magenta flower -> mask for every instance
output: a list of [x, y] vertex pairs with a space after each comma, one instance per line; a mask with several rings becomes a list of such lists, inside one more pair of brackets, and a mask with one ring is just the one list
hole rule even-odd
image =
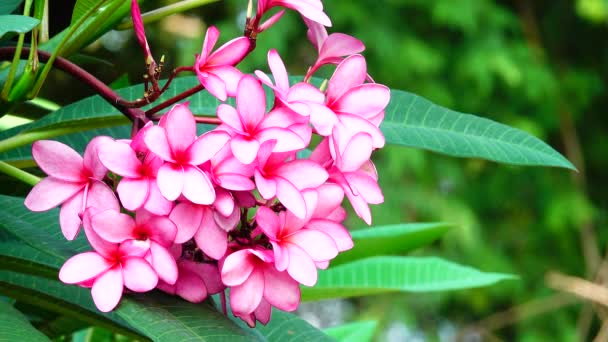
[[229, 135], [221, 131], [210, 131], [196, 138], [196, 123], [193, 115], [185, 103], [174, 106], [164, 117], [163, 126], [153, 126], [146, 132], [144, 140], [148, 148], [165, 162], [158, 170], [157, 183], [161, 193], [167, 200], [174, 201], [182, 194], [193, 203], [202, 204], [212, 204], [215, 200], [215, 193], [213, 185], [206, 174], [197, 166], [210, 160], [224, 145], [229, 140]]
[[260, 207], [256, 214], [255, 219], [259, 227], [269, 239], [273, 247], [275, 265], [278, 271], [286, 271], [293, 279], [306, 286], [314, 286], [317, 280], [317, 272], [315, 262], [324, 262], [335, 258], [338, 253], [338, 249], [333, 239], [322, 231], [303, 228], [306, 222], [296, 220], [290, 220], [290, 214], [286, 212], [280, 212], [278, 216], [270, 209], [266, 207]]
[[99, 145], [99, 158], [105, 167], [114, 173], [123, 177], [116, 188], [121, 202], [124, 208], [130, 211], [134, 211], [143, 208], [157, 215], [166, 215], [171, 211], [172, 203], [162, 196], [157, 184], [156, 177], [159, 169], [163, 164], [163, 160], [151, 152], [140, 153], [141, 157], [139, 157], [136, 151], [126, 142], [109, 140]]
[[306, 80], [322, 66], [328, 64], [338, 64], [343, 61], [343, 57], [360, 53], [365, 50], [364, 44], [359, 40], [351, 36], [341, 33], [332, 33], [329, 37], [324, 26], [316, 22], [303, 18], [308, 27], [307, 34], [308, 38], [318, 51], [318, 58], [314, 64], [307, 73]]
[[175, 283], [177, 276], [177, 266], [175, 260], [171, 255], [168, 250], [174, 242], [177, 231], [175, 224], [168, 218], [164, 216], [155, 216], [143, 210], [139, 210], [136, 214], [135, 219], [128, 215], [112, 210], [106, 210], [97, 213], [91, 216], [91, 226], [94, 232], [106, 241], [113, 243], [122, 243], [126, 241], [132, 240], [136, 243], [143, 242], [149, 244], [149, 251], [150, 263], [159, 277], [165, 282], [171, 284]]
[[258, 165], [254, 172], [254, 176], [257, 188], [262, 198], [268, 200], [272, 199], [276, 196], [282, 204], [298, 218], [302, 218], [306, 217], [307, 213], [306, 203], [302, 191], [306, 189], [313, 189], [323, 184], [327, 180], [328, 175], [325, 169], [317, 163], [311, 160], [297, 159], [285, 163], [285, 154], [272, 154], [272, 149], [273, 141], [268, 141], [261, 146], [258, 156]]
[[121, 244], [110, 243], [103, 240], [93, 232], [85, 226], [88, 239], [95, 250], [91, 252], [80, 253], [68, 259], [60, 269], [59, 278], [62, 282], [69, 284], [76, 284], [91, 288], [91, 293], [96, 307], [103, 312], [109, 312], [117, 306], [122, 296], [124, 286], [135, 292], [146, 292], [155, 288], [158, 282], [158, 276], [150, 264], [144, 258], [150, 247], [149, 241], [128, 240]]
[[269, 139], [277, 140], [273, 152], [280, 152], [295, 151], [304, 148], [307, 144], [300, 135], [288, 128], [294, 122], [284, 121], [285, 117], [281, 117], [281, 120], [277, 120], [271, 115], [265, 116], [266, 100], [264, 91], [260, 83], [251, 76], [246, 75], [239, 82], [236, 99], [237, 109], [226, 104], [221, 104], [217, 110], [217, 116], [224, 123], [220, 128], [230, 133], [232, 137], [230, 141], [231, 151], [238, 161], [244, 164], [251, 164], [255, 159], [261, 144]]
[[228, 96], [235, 96], [238, 83], [243, 74], [233, 66], [237, 64], [245, 57], [249, 50], [250, 43], [248, 38], [244, 37], [236, 38], [228, 42], [212, 53], [211, 51], [217, 42], [220, 33], [215, 26], [211, 26], [207, 30], [203, 45], [201, 54], [197, 56], [195, 64], [195, 71], [201, 83], [209, 92], [220, 100], [225, 101]]
[[172, 285], [159, 281], [158, 288], [170, 294], [177, 295], [186, 300], [193, 303], [199, 303], [206, 299], [208, 295], [219, 293], [225, 289], [225, 286], [222, 284], [219, 271], [216, 265], [204, 263], [198, 263], [188, 260], [180, 260], [177, 265], [179, 271], [179, 275], [176, 282]]
[[270, 8], [277, 6], [288, 8], [299, 12], [303, 17], [319, 23], [325, 26], [332, 26], [331, 21], [327, 15], [323, 11], [323, 5], [321, 0], [258, 0], [257, 16], [261, 18]]
[[269, 77], [260, 71], [255, 72], [259, 79], [266, 85], [274, 90], [276, 101], [283, 106], [298, 114], [306, 117], [310, 116], [310, 121], [320, 135], [330, 135], [333, 127], [337, 121], [336, 115], [328, 108], [324, 105], [325, 99], [325, 95], [312, 85], [302, 82], [290, 87], [288, 75], [285, 67], [281, 59], [276, 50], [272, 49], [268, 53], [268, 61], [275, 83], [274, 85]]
[[273, 263], [272, 251], [257, 249], [239, 250], [228, 255], [223, 261], [220, 266], [221, 277], [224, 284], [231, 287], [230, 294], [230, 305], [233, 312], [236, 316], [242, 317], [254, 313], [264, 299], [271, 305], [285, 311], [294, 311], [298, 306], [300, 299], [300, 290], [297, 282], [286, 273], [277, 271]]
[[64, 236], [69, 240], [73, 240], [78, 233], [82, 223], [81, 217], [86, 209], [90, 207], [119, 210], [118, 202], [112, 190], [102, 181], [108, 171], [100, 162], [97, 156], [97, 149], [99, 144], [110, 139], [106, 137], [99, 137], [94, 139], [88, 144], [84, 154], [84, 159], [78, 153], [68, 146], [56, 141], [41, 140], [34, 143], [32, 149], [32, 155], [37, 164], [48, 176], [35, 186], [26, 197], [24, 204], [30, 211], [47, 211], [61, 204], [60, 217], [60, 225]]

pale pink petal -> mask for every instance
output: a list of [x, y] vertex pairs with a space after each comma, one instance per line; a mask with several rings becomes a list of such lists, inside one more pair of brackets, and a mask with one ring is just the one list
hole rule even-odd
[[372, 137], [366, 133], [358, 133], [352, 137], [344, 149], [342, 155], [341, 165], [339, 165], [339, 169], [343, 172], [352, 172], [357, 170], [366, 162], [370, 159], [372, 151]]
[[302, 82], [296, 84], [290, 88], [288, 93], [287, 100], [290, 102], [298, 101], [302, 101], [311, 102], [319, 104], [323, 104], [325, 100], [324, 94], [315, 87], [307, 83]]
[[343, 60], [338, 66], [328, 83], [327, 94], [327, 102], [331, 105], [348, 90], [356, 86], [363, 84], [367, 75], [366, 63], [364, 57], [360, 55], [353, 55]]
[[140, 172], [141, 163], [137, 157], [136, 153], [127, 143], [114, 141], [110, 140], [110, 141], [105, 142], [98, 147], [99, 158], [103, 165], [114, 173], [124, 177], [135, 178], [139, 178], [142, 176]]
[[197, 231], [202, 219], [203, 213], [202, 207], [188, 202], [183, 202], [174, 207], [169, 217], [175, 224], [178, 230], [175, 239], [175, 243], [183, 243], [191, 239]]
[[226, 65], [221, 66], [208, 67], [208, 72], [215, 75], [223, 81], [225, 85], [227, 96], [234, 97], [236, 96], [238, 87], [238, 83], [243, 76], [243, 73], [236, 68], [232, 66]]
[[193, 203], [207, 205], [212, 204], [215, 200], [215, 193], [213, 185], [205, 173], [196, 167], [190, 166], [184, 166], [184, 184], [182, 192], [185, 197]]
[[66, 261], [61, 268], [59, 272], [59, 279], [63, 282], [69, 284], [74, 284], [81, 283], [88, 280], [93, 279], [112, 267], [114, 263], [106, 259], [97, 253], [93, 252], [87, 252], [75, 255]]
[[260, 143], [255, 139], [246, 138], [240, 135], [236, 135], [230, 142], [231, 149], [236, 159], [240, 162], [244, 164], [251, 164], [255, 159], [257, 155], [258, 151], [260, 147]]
[[378, 84], [365, 84], [351, 88], [347, 91], [333, 104], [332, 108], [335, 112], [352, 114], [360, 116], [367, 119], [373, 117], [386, 108], [390, 100], [390, 90], [386, 86]]
[[203, 280], [198, 275], [190, 273], [180, 273], [179, 279], [175, 285], [175, 291], [179, 296], [188, 301], [194, 303], [199, 303], [203, 301], [207, 297], [208, 293]]
[[96, 307], [102, 312], [108, 312], [114, 309], [118, 304], [122, 296], [123, 290], [123, 280], [122, 267], [119, 265], [116, 266], [107, 271], [97, 279], [92, 287], [91, 292]]
[[283, 62], [278, 53], [275, 49], [270, 49], [267, 56], [269, 66], [271, 70], [275, 83], [278, 88], [283, 91], [287, 91], [289, 88], [289, 81], [287, 71]]
[[131, 257], [123, 259], [122, 263], [123, 269], [124, 285], [129, 289], [135, 292], [146, 292], [155, 288], [158, 282], [158, 276], [148, 262], [141, 258]]
[[70, 199], [73, 196], [84, 188], [85, 184], [81, 183], [75, 183], [62, 180], [52, 177], [46, 177], [33, 187], [26, 198], [24, 204], [29, 210], [38, 212], [41, 211], [46, 211], [51, 209]]
[[307, 144], [299, 135], [289, 129], [276, 127], [274, 128], [267, 128], [259, 131], [256, 137], [262, 143], [266, 141], [273, 140], [277, 141], [273, 152], [287, 152], [296, 151], [305, 148]]
[[108, 170], [101, 162], [98, 156], [99, 152], [99, 147], [114, 140], [106, 136], [98, 136], [91, 140], [88, 144], [85, 150], [83, 158], [83, 164], [85, 169], [90, 173], [91, 177], [97, 180], [102, 180], [106, 175]]
[[233, 212], [235, 210], [235, 206], [234, 199], [230, 193], [230, 192], [224, 190], [219, 187], [216, 191], [216, 199], [212, 206], [217, 210], [218, 214], [219, 213], [223, 216], [230, 216]]
[[276, 192], [276, 196], [285, 207], [293, 213], [296, 217], [303, 218], [305, 217], [307, 212], [306, 205], [303, 197], [301, 193], [293, 184], [288, 181], [279, 178], [276, 181], [277, 188]]
[[324, 261], [320, 262], [315, 262], [316, 267], [319, 269], [327, 269], [329, 266], [330, 262], [328, 261]]
[[275, 180], [270, 178], [266, 178], [257, 170], [255, 170], [255, 182], [259, 192], [262, 197], [267, 200], [272, 198], [276, 195], [277, 189], [277, 185]]
[[88, 195], [86, 199], [86, 208], [93, 207], [99, 210], [111, 209], [116, 211], [120, 211], [120, 206], [116, 197], [113, 190], [105, 183], [101, 181], [95, 180], [91, 180], [88, 191]]
[[281, 1], [272, 1], [278, 5], [283, 6], [297, 11], [304, 17], [328, 27], [332, 26], [331, 21], [327, 15], [323, 12], [322, 7], [320, 9], [314, 2], [310, 2], [301, 0], [285, 0]]
[[153, 268], [158, 275], [161, 280], [169, 284], [175, 284], [178, 278], [178, 270], [176, 262], [172, 255], [164, 247], [159, 244], [152, 242], [150, 245], [151, 263]]
[[272, 241], [271, 242], [273, 249], [275, 262], [275, 266], [278, 271], [285, 271], [289, 265], [289, 253], [287, 249], [282, 245], [276, 242]]
[[254, 77], [247, 75], [240, 80], [238, 87], [236, 100], [237, 104], [237, 109], [245, 130], [250, 132], [253, 131], [258, 124], [263, 118], [266, 107], [266, 99], [264, 91], [260, 83]]
[[59, 216], [60, 226], [63, 234], [66, 239], [71, 241], [75, 238], [79, 231], [82, 221], [80, 216], [83, 208], [83, 192], [81, 191], [64, 202], [61, 207]]
[[231, 40], [220, 47], [207, 58], [206, 63], [207, 66], [227, 65], [233, 66], [237, 64], [245, 57], [248, 52], [250, 44], [249, 39], [243, 36]]
[[196, 138], [196, 123], [193, 114], [189, 109], [187, 103], [176, 104], [166, 115], [165, 128], [168, 141], [174, 156], [176, 156], [187, 149], [192, 144]]
[[133, 212], [143, 206], [149, 195], [150, 183], [154, 183], [157, 181], [146, 178], [123, 178], [119, 183], [117, 187], [117, 191], [121, 202], [124, 208]]
[[286, 246], [290, 255], [289, 265], [287, 271], [292, 278], [298, 282], [306, 286], [314, 286], [317, 281], [317, 269], [311, 257], [301, 248], [294, 244], [287, 244]]
[[269, 18], [267, 20], [260, 24], [258, 28], [259, 32], [262, 32], [266, 30], [278, 22], [279, 19], [283, 16], [286, 11], [282, 10], [274, 14]]
[[144, 137], [144, 141], [148, 149], [165, 161], [175, 162], [171, 148], [169, 145], [165, 131], [162, 127], [157, 126], [153, 126], [148, 129]]
[[287, 272], [279, 272], [271, 267], [266, 267], [264, 270], [264, 298], [272, 305], [284, 311], [294, 311], [298, 307], [300, 300], [300, 289], [298, 283], [287, 274]]
[[385, 139], [380, 129], [373, 124], [367, 120], [361, 117], [355, 115], [345, 114], [339, 114], [339, 120], [341, 124], [335, 126], [335, 130], [343, 131], [345, 132], [340, 134], [344, 136], [344, 137], [348, 137], [360, 132], [368, 133], [372, 138], [372, 144], [373, 148], [382, 148], [385, 144]]
[[326, 29], [323, 25], [309, 19], [302, 17], [305, 23], [308, 28], [307, 33], [307, 37], [316, 49], [320, 52], [322, 46], [328, 36]]
[[281, 224], [278, 217], [273, 210], [265, 206], [261, 206], [256, 213], [255, 218], [259, 228], [272, 240], [276, 239], [280, 233], [281, 229]]
[[331, 214], [334, 210], [340, 206], [343, 200], [344, 196], [344, 192], [340, 186], [336, 184], [324, 184], [317, 188], [318, 197], [324, 199], [318, 203], [312, 217], [319, 218], [325, 218]]
[[260, 303], [264, 292], [264, 273], [260, 270], [256, 268], [250, 275], [245, 282], [240, 285], [232, 287], [230, 293], [230, 303], [232, 310], [235, 314], [245, 314], [252, 313]]
[[223, 123], [239, 133], [243, 133], [244, 129], [240, 120], [240, 118], [235, 108], [227, 104], [220, 104], [217, 109], [217, 116]]
[[369, 225], [371, 225], [372, 220], [371, 216], [371, 212], [367, 203], [362, 195], [360, 194], [355, 195], [348, 186], [346, 183], [343, 188], [345, 193], [357, 215], [362, 219]]
[[[153, 215], [144, 223], [145, 227], [148, 231], [149, 238], [162, 246], [167, 248], [171, 246], [174, 242], [177, 232], [177, 228], [174, 222], [167, 217], [163, 216], [157, 216]], [[139, 210], [136, 214], [138, 217], [143, 210]]]
[[167, 200], [172, 201], [176, 200], [182, 192], [184, 188], [185, 177], [183, 168], [178, 165], [169, 163], [165, 163], [158, 171], [157, 180], [157, 184], [161, 193]]
[[316, 130], [318, 134], [323, 136], [327, 136], [331, 135], [333, 127], [338, 123], [338, 118], [334, 112], [323, 104], [308, 103], [309, 107], [311, 108], [310, 121]]
[[225, 132], [214, 130], [204, 134], [194, 141], [188, 150], [189, 162], [192, 165], [199, 165], [204, 163], [212, 158], [223, 148], [230, 139], [230, 135]]
[[221, 173], [223, 174], [215, 175], [218, 182], [218, 185], [225, 189], [229, 190], [238, 191], [247, 191], [255, 189], [255, 183], [248, 177], [239, 174]]
[[235, 286], [240, 285], [247, 280], [254, 269], [254, 264], [251, 260], [251, 251], [247, 249], [242, 250], [230, 254], [225, 258], [221, 266], [221, 278], [223, 283], [227, 286]]
[[286, 179], [298, 189], [302, 190], [309, 188], [315, 188], [325, 183], [328, 177], [327, 171], [317, 163], [313, 161], [301, 159], [297, 159], [282, 165], [274, 172], [275, 175]]
[[214, 214], [214, 218], [218, 226], [225, 231], [229, 232], [236, 228], [240, 220], [241, 215], [240, 213], [240, 209], [235, 209], [230, 215], [226, 216], [221, 215], [219, 212], [215, 211]]
[[131, 216], [112, 210], [105, 210], [91, 216], [91, 224], [93, 229], [100, 237], [109, 242], [118, 243], [122, 242], [128, 239], [135, 239], [134, 232], [135, 222]]
[[101, 238], [98, 234], [94, 232], [91, 222], [91, 216], [98, 212], [93, 208], [89, 208], [84, 213], [82, 222], [87, 239], [89, 243], [97, 253], [107, 259], [114, 259], [119, 248], [119, 244], [109, 242]]
[[195, 233], [194, 238], [198, 247], [207, 255], [212, 258], [217, 260], [222, 258], [226, 252], [228, 243], [228, 239], [226, 231], [219, 227], [216, 223], [211, 210], [207, 210], [204, 215], [198, 231]]
[[298, 246], [308, 254], [313, 261], [323, 261], [330, 260], [336, 257], [338, 253], [338, 248], [335, 242], [329, 235], [317, 230], [307, 229], [302, 229], [289, 236], [288, 241]]
[[328, 219], [312, 219], [306, 226], [307, 229], [312, 229], [320, 231], [330, 236], [334, 241], [337, 247], [339, 252], [351, 249], [353, 245], [352, 237], [346, 228], [342, 225]]
[[139, 240], [131, 239], [132, 240], [127, 240], [120, 244], [118, 248], [118, 253], [124, 258], [128, 257], [132, 257], [144, 260], [143, 258], [149, 253], [150, 245], [150, 239], [143, 240]]
[[149, 184], [149, 191], [147, 199], [142, 207], [146, 210], [157, 215], [168, 215], [171, 211], [173, 207], [173, 203], [165, 198], [161, 193], [158, 187], [156, 179], [150, 179]]
[[85, 180], [82, 173], [84, 168], [83, 159], [78, 153], [68, 146], [60, 142], [49, 140], [41, 140], [35, 142], [32, 146], [32, 155], [38, 166], [48, 175], [65, 181], [80, 182]]
[[365, 48], [364, 44], [359, 40], [349, 35], [341, 33], [331, 33], [324, 41], [320, 50], [319, 58], [317, 59], [322, 60], [327, 58], [336, 57], [347, 56], [355, 54], [362, 52]]
[[225, 82], [219, 77], [214, 74], [209, 72], [205, 68], [205, 70], [199, 72], [197, 68], [197, 75], [201, 84], [208, 90], [210, 94], [211, 94], [217, 98], [221, 101], [226, 101], [227, 97], [227, 91]]
[[344, 174], [344, 175], [350, 185], [355, 187], [359, 193], [363, 196], [367, 203], [375, 204], [379, 204], [383, 202], [384, 198], [376, 180], [369, 176], [360, 172], [352, 172]]

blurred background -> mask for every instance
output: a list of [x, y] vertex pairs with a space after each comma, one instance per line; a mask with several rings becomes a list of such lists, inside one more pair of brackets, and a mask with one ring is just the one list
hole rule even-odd
[[[591, 290], [587, 292], [590, 302], [560, 291], [569, 286], [581, 289], [586, 281], [602, 284], [606, 277], [606, 227], [608, 154], [605, 145], [608, 133], [606, 85], [608, 73], [608, 0], [358, 0], [325, 0], [324, 6], [334, 25], [328, 32], [345, 32], [365, 42], [369, 72], [377, 82], [421, 95], [439, 104], [461, 112], [472, 113], [523, 129], [548, 142], [576, 165], [580, 173], [554, 169], [512, 167], [479, 160], [450, 158], [419, 150], [390, 147], [374, 154], [386, 203], [373, 208], [374, 224], [442, 221], [454, 223], [454, 228], [437, 244], [416, 252], [421, 255], [437, 255], [484, 270], [518, 274], [521, 280], [504, 282], [489, 288], [440, 294], [392, 295], [303, 305], [299, 314], [321, 327], [362, 319], [378, 320], [377, 341], [468, 341], [499, 340], [538, 341], [608, 340], [608, 325], [602, 322], [608, 314], [595, 298], [606, 294]], [[221, 32], [220, 44], [243, 33], [247, 0], [225, 0], [153, 23], [145, 27], [154, 56], [166, 55], [166, 70], [182, 65], [191, 65], [200, 50], [207, 25], [217, 25]], [[86, 54], [111, 63], [88, 59], [80, 62], [105, 82], [123, 86], [142, 82], [143, 58], [131, 30], [110, 32], [85, 50]], [[257, 49], [241, 66], [243, 71], [267, 70], [266, 52], [276, 47], [292, 75], [301, 75], [314, 61], [317, 53], [306, 39], [304, 25], [296, 14], [290, 11], [276, 26], [259, 36]], [[63, 104], [91, 95], [87, 89], [66, 75], [55, 71], [40, 95]], [[71, 12], [50, 4], [51, 35], [68, 26]], [[141, 4], [143, 13], [173, 1], [147, 0]], [[363, 226], [360, 220], [350, 220], [351, 229]], [[327, 78], [334, 70], [322, 69]]]

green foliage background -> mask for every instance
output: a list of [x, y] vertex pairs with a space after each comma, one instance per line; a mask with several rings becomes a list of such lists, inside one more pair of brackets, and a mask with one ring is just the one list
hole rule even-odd
[[[605, 119], [608, 54], [607, 33], [608, 3], [603, 0], [506, 1], [476, 0], [325, 0], [324, 5], [335, 26], [329, 32], [346, 32], [364, 41], [369, 72], [377, 82], [416, 93], [439, 104], [463, 112], [473, 113], [523, 129], [548, 142], [571, 160], [581, 172], [576, 174], [556, 169], [510, 167], [479, 160], [453, 159], [418, 150], [392, 147], [375, 154], [386, 201], [373, 209], [374, 224], [446, 221], [456, 226], [439, 242], [418, 254], [439, 255], [483, 270], [519, 274], [522, 280], [483, 289], [432, 295], [396, 295], [372, 297], [356, 301], [351, 319], [375, 319], [385, 329], [398, 320], [432, 340], [439, 339], [438, 329], [449, 321], [457, 330], [518, 305], [532, 303], [529, 307], [498, 317], [498, 323], [483, 321], [493, 336], [509, 340], [529, 341], [536, 340], [566, 341], [594, 337], [602, 323], [594, 318], [586, 326], [583, 314], [590, 309], [577, 302], [537, 315], [529, 315], [531, 308], [543, 308], [556, 294], [544, 284], [546, 272], [555, 271], [577, 276], [594, 278], [606, 246], [606, 182], [604, 169], [608, 168], [608, 155], [605, 150], [608, 123]], [[146, 27], [153, 53], [166, 55], [167, 68], [190, 64], [200, 50], [206, 25], [218, 25], [222, 43], [242, 33], [246, 4], [245, 0], [228, 0], [209, 5], [179, 17], [152, 24]], [[244, 71], [267, 70], [266, 53], [271, 46], [278, 49], [291, 74], [302, 74], [313, 61], [316, 53], [305, 37], [305, 27], [294, 13], [288, 13], [275, 27], [259, 36], [257, 49], [242, 66]], [[96, 62], [87, 66], [107, 82], [119, 80], [141, 83], [142, 57], [132, 33], [128, 31], [107, 36], [84, 52], [112, 62], [113, 66]], [[40, 95], [68, 102], [90, 94], [65, 74], [54, 73]], [[66, 14], [51, 12], [51, 29], [59, 30], [70, 22]], [[142, 10], [158, 8], [169, 1], [144, 1]], [[360, 227], [362, 223], [354, 219], [349, 223], [352, 228]], [[118, 50], [107, 49], [123, 40]]]

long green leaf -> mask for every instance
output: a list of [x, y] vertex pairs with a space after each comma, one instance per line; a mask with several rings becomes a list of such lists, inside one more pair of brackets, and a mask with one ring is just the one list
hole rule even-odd
[[332, 267], [343, 263], [376, 255], [383, 255], [404, 254], [418, 248], [428, 245], [443, 235], [451, 226], [445, 223], [411, 223], [409, 224], [402, 224], [376, 227], [372, 227], [364, 229], [356, 230], [351, 233], [354, 243], [353, 249], [339, 254], [331, 263]]
[[10, 304], [0, 300], [0, 341], [18, 341], [29, 342], [50, 341], [46, 336], [32, 326], [24, 315], [16, 309]]
[[314, 341], [333, 341], [333, 338], [325, 334], [321, 331], [310, 325], [309, 323], [293, 314], [288, 313], [273, 309], [271, 321], [266, 326], [262, 325], [257, 326], [257, 330], [261, 332], [268, 341], [277, 342]]
[[372, 341], [373, 337], [378, 325], [378, 321], [359, 321], [355, 322], [352, 322], [337, 326], [324, 329], [324, 332], [335, 339], [340, 342], [355, 342]]
[[76, 23], [83, 15], [87, 13], [88, 10], [101, 4], [107, 0], [77, 0], [74, 6], [73, 13], [72, 11], [71, 24], [72, 24]]
[[415, 94], [397, 90], [391, 90], [391, 100], [386, 110], [386, 115], [381, 127], [388, 143], [411, 147], [424, 149], [456, 157], [471, 157], [517, 165], [546, 166], [562, 167], [575, 170], [574, 166], [564, 157], [539, 139], [523, 131], [481, 117], [457, 112], [437, 105]]
[[26, 16], [18, 15], [0, 15], [0, 38], [9, 32], [21, 33], [25, 33], [30, 31], [40, 23], [38, 19]]
[[394, 292], [429, 292], [466, 289], [490, 285], [502, 280], [513, 279], [513, 275], [483, 272], [471, 267], [459, 265], [436, 257], [403, 257], [379, 256], [356, 261], [320, 271], [317, 284], [313, 287], [302, 287], [302, 299], [308, 301], [335, 298], [344, 298]]
[[2, 0], [2, 2], [0, 2], [0, 15], [3, 15], [12, 13], [23, 1], [24, 0]]

